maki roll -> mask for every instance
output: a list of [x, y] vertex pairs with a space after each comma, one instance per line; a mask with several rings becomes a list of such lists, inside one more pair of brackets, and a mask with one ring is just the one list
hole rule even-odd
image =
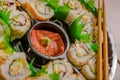
[[88, 12], [83, 15], [83, 19], [86, 24], [90, 24], [92, 28], [93, 27], [96, 27], [97, 23], [97, 18], [90, 12]]
[[48, 6], [47, 6], [45, 1], [43, 0], [24, 0], [26, 1], [22, 0], [18, 0], [26, 10], [34, 19], [39, 20], [48, 20], [54, 15], [54, 11]]
[[23, 36], [25, 36], [23, 35], [27, 32], [31, 25], [31, 21], [29, 16], [28, 15], [25, 11], [20, 11], [16, 10], [12, 12], [10, 16], [11, 24], [12, 32], [11, 37], [11, 41], [13, 41], [13, 40], [21, 38]]
[[0, 0], [0, 10], [6, 9], [10, 11], [12, 11], [16, 10], [16, 5], [15, 0]]
[[30, 72], [27, 61], [26, 62], [26, 57], [24, 53], [18, 53], [20, 52], [16, 53], [15, 53], [7, 58], [8, 59], [4, 61], [0, 66], [0, 78], [3, 80], [23, 80], [26, 76], [30, 75]]
[[62, 60], [53, 60], [55, 61], [48, 63], [50, 64], [45, 65], [47, 66], [47, 71], [49, 75], [54, 74], [52, 73], [56, 74], [59, 74], [60, 78], [58, 79], [60, 80], [64, 77], [72, 74], [73, 72], [73, 70], [71, 65], [72, 64], [68, 63], [68, 61], [64, 59]]
[[71, 9], [72, 10], [77, 13], [78, 12], [79, 14], [79, 10], [80, 12], [83, 8], [82, 4], [77, 0], [69, 0], [68, 3], [68, 5]]
[[88, 64], [84, 65], [81, 70], [81, 72], [84, 76], [85, 78], [91, 80], [95, 80], [96, 78], [96, 70], [97, 72], [96, 67], [96, 63], [97, 59], [96, 61], [96, 56], [95, 56], [88, 61]]
[[71, 9], [67, 16], [65, 20], [63, 21], [65, 22], [69, 25], [70, 25], [80, 16], [88, 12], [86, 10], [82, 10], [77, 14], [73, 11]]
[[75, 19], [84, 14], [87, 12], [88, 12], [84, 6], [77, 0], [69, 0], [68, 5], [70, 7], [70, 11], [67, 16], [65, 20], [64, 20], [67, 24], [71, 25], [74, 21]]
[[88, 45], [83, 43], [84, 42], [75, 41], [75, 44], [72, 45], [68, 51], [67, 55], [69, 59], [76, 67], [80, 68], [88, 62], [91, 57], [95, 55], [95, 52], [91, 49], [90, 48]]
[[60, 73], [60, 79], [62, 79], [64, 77], [69, 75], [73, 73], [73, 70], [71, 65], [68, 61], [64, 59], [65, 60], [57, 60], [53, 61], [52, 65], [53, 63], [53, 71], [56, 73]]

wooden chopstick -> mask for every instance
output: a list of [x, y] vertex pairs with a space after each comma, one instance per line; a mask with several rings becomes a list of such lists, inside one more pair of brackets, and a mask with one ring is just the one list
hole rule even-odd
[[103, 75], [102, 66], [102, 40], [101, 31], [102, 33], [101, 28], [101, 2], [100, 1], [102, 0], [98, 0], [98, 47], [99, 47], [97, 61], [97, 80], [103, 80], [103, 79], [102, 75], [103, 77], [102, 73]]
[[109, 67], [108, 62], [108, 38], [106, 26], [106, 7], [105, 0], [102, 0], [103, 8], [103, 64], [104, 62], [103, 68], [104, 72], [103, 70], [104, 80], [109, 80], [108, 77], [108, 65]]

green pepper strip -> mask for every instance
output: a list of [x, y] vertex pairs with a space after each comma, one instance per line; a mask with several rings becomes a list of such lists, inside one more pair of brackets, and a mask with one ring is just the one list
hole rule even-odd
[[60, 20], [64, 21], [66, 18], [70, 10], [70, 7], [66, 4], [62, 6], [58, 6], [59, 1], [57, 0], [44, 0], [46, 1], [48, 6], [52, 7], [53, 11], [54, 9], [55, 16], [54, 17]]
[[86, 43], [89, 43], [90, 41], [90, 34], [83, 34], [80, 36], [80, 40]]
[[89, 0], [87, 3], [86, 0], [78, 0], [90, 11], [97, 17], [98, 16], [98, 12], [96, 8], [91, 6], [89, 3]]
[[90, 45], [93, 50], [97, 53], [98, 51], [98, 44], [94, 43]]
[[78, 17], [70, 26], [69, 28], [70, 36], [73, 43], [75, 41], [75, 39], [80, 40], [81, 34], [83, 29], [85, 25], [85, 23], [81, 23], [81, 20], [82, 16]]
[[56, 8], [58, 5], [59, 1], [57, 0], [44, 0], [46, 1], [48, 6], [52, 7], [53, 9], [57, 9]]
[[[9, 16], [10, 12], [4, 10], [0, 12], [0, 18], [1, 16], [0, 20], [0, 24], [4, 26], [0, 26], [3, 27], [4, 31], [3, 35], [0, 36], [0, 37], [4, 38], [4, 41], [1, 41], [1, 45], [0, 43], [1, 47], [1, 48], [5, 53], [9, 53], [10, 54], [14, 52], [15, 50], [11, 47], [10, 42], [11, 31], [10, 24], [8, 21], [7, 17]], [[4, 14], [2, 13], [5, 12]], [[3, 17], [4, 16], [6, 17]], [[8, 23], [7, 24], [7, 22], [8, 22]]]
[[54, 10], [55, 16], [54, 17], [60, 20], [64, 21], [65, 20], [67, 16], [70, 11], [70, 9], [68, 5], [66, 3], [65, 5], [58, 7]]

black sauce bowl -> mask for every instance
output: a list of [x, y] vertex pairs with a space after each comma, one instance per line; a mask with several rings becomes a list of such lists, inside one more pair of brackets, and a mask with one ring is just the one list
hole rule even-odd
[[[29, 49], [30, 54], [29, 52], [30, 58], [37, 58], [37, 62], [39, 65], [39, 61], [38, 63], [39, 59], [41, 63], [42, 61], [43, 65], [46, 61], [55, 59], [64, 58], [66, 57], [66, 54], [69, 48], [70, 44], [69, 38], [66, 32], [62, 27], [62, 26], [59, 25], [51, 21], [40, 21], [42, 22], [38, 22], [28, 31], [27, 35], [27, 39], [29, 44], [29, 47], [30, 51]], [[41, 53], [36, 50], [32, 44], [30, 37], [32, 29], [33, 31], [34, 29], [37, 30], [44, 30], [51, 31], [57, 33], [59, 33], [60, 34], [65, 46], [65, 50], [64, 53], [60, 54], [62, 55], [54, 56], [48, 56]]]

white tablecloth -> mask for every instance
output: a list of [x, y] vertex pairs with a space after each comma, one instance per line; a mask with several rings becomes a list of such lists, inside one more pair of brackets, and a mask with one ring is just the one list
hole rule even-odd
[[[120, 0], [106, 0], [107, 12], [107, 23], [110, 28], [112, 32], [112, 34], [114, 38], [116, 45], [118, 53], [118, 58], [120, 61]], [[116, 73], [114, 79], [115, 80], [120, 80], [120, 65], [118, 65], [117, 68]]]

